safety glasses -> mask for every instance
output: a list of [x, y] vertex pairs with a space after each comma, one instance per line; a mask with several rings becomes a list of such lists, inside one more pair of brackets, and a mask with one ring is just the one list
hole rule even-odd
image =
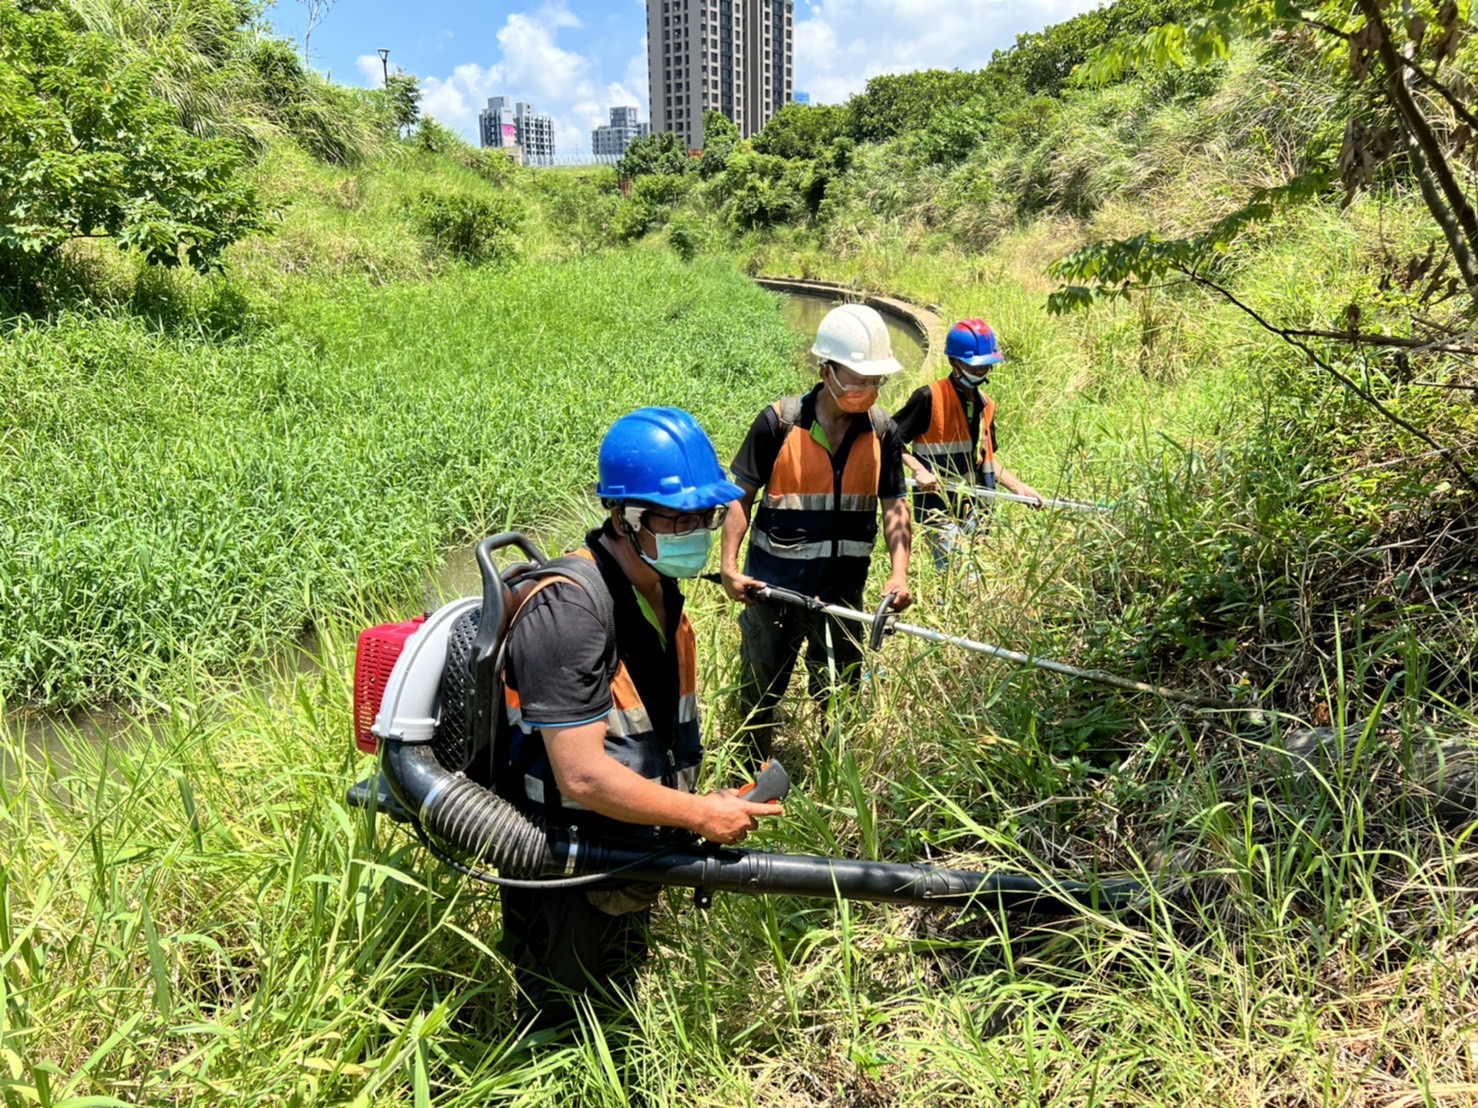
[[727, 511], [727, 504], [697, 512], [677, 513], [661, 509], [627, 508], [628, 521], [636, 524], [653, 534], [680, 536], [690, 535], [699, 531], [715, 531], [721, 527]]
[[828, 362], [833, 378], [842, 392], [864, 392], [878, 389], [885, 378], [860, 375], [845, 367], [833, 362]]

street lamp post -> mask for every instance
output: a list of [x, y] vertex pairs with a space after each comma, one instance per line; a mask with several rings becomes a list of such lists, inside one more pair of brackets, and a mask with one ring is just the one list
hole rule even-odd
[[384, 74], [384, 84], [388, 88], [388, 56], [390, 52], [388, 48], [382, 48], [377, 51], [382, 61], [382, 67]]

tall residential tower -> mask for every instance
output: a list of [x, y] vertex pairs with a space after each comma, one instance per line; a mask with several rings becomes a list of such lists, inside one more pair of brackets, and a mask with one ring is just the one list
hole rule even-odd
[[482, 147], [505, 147], [518, 146], [522, 148], [525, 165], [553, 165], [555, 153], [553, 122], [551, 116], [536, 113], [531, 105], [521, 102], [512, 105], [509, 97], [498, 96], [487, 99], [487, 107], [479, 114], [479, 127]]
[[648, 134], [649, 124], [638, 121], [638, 109], [634, 107], [612, 107], [610, 111], [610, 124], [595, 128], [592, 133], [592, 152], [597, 157], [606, 158], [623, 156], [631, 142]]
[[702, 147], [702, 114], [709, 109], [723, 113], [748, 137], [759, 131], [781, 106], [790, 101], [793, 89], [793, 38], [794, 0], [647, 0], [649, 87], [652, 132], [673, 131], [693, 150]]

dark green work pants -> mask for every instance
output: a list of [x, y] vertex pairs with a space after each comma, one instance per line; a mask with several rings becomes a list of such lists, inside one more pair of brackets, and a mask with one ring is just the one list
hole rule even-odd
[[[850, 624], [833, 617], [801, 608], [755, 604], [744, 609], [739, 618], [742, 635], [739, 701], [744, 717], [744, 730], [753, 767], [767, 759], [773, 749], [776, 709], [789, 684], [796, 661], [804, 648], [810, 695], [823, 705], [834, 682], [855, 687], [861, 678], [862, 648]], [[841, 606], [861, 609], [861, 594], [836, 601]]]

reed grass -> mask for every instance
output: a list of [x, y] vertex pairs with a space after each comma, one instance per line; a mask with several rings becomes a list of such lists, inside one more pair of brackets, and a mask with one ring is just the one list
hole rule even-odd
[[779, 322], [771, 299], [721, 263], [682, 265], [663, 256], [633, 253], [592, 263], [537, 264], [508, 271], [456, 269], [434, 283], [382, 286], [351, 279], [307, 285], [278, 304], [276, 326], [250, 342], [184, 337], [118, 314], [76, 314], [11, 331], [0, 368], [0, 421], [8, 430], [0, 456], [0, 595], [0, 690], [11, 702], [77, 703], [151, 686], [182, 656], [206, 662], [267, 650], [354, 599], [414, 595], [446, 545], [526, 517], [549, 497], [548, 473], [561, 472], [564, 492], [594, 482], [592, 444], [614, 417], [642, 404], [673, 404], [698, 411], [729, 450], [752, 414], [788, 377], [796, 338]]

